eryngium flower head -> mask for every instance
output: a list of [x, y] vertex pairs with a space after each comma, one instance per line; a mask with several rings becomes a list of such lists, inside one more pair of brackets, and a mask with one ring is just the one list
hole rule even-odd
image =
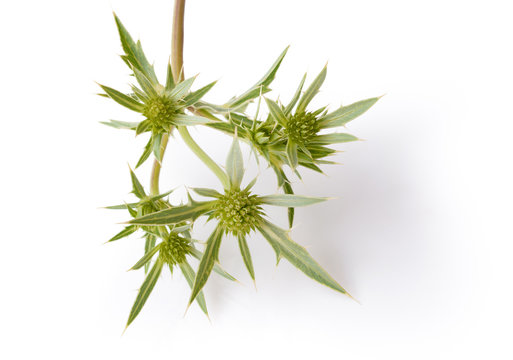
[[182, 263], [186, 261], [186, 255], [191, 254], [192, 250], [191, 249], [190, 240], [189, 240], [174, 233], [170, 233], [165, 240], [161, 243], [159, 253], [159, 258], [166, 263], [170, 265], [174, 265]]
[[150, 122], [153, 133], [169, 132], [171, 127], [173, 124], [173, 118], [178, 112], [179, 107], [175, 103], [173, 100], [164, 95], [161, 95], [150, 99], [145, 103], [145, 107], [143, 111], [143, 115], [147, 117]]
[[213, 216], [219, 220], [220, 224], [227, 232], [231, 232], [235, 236], [248, 234], [252, 230], [260, 223], [262, 214], [258, 199], [256, 195], [250, 195], [249, 190], [244, 190], [234, 189], [228, 191], [216, 201]]
[[285, 132], [291, 140], [298, 144], [306, 144], [316, 135], [320, 128], [319, 127], [315, 114], [308, 112], [300, 112], [290, 117], [287, 122]]

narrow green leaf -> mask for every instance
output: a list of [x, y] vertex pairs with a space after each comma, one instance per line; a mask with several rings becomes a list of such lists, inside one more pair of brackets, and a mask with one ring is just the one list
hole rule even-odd
[[199, 109], [195, 107], [195, 113], [199, 116], [201, 116], [209, 119], [215, 122], [221, 122], [222, 120], [215, 116], [212, 112], [207, 109]]
[[303, 196], [288, 194], [273, 194], [275, 195], [260, 196], [259, 199], [263, 204], [286, 207], [299, 207], [306, 206], [322, 202], [328, 200], [328, 198]]
[[336, 153], [337, 151], [335, 150], [322, 145], [314, 145], [310, 144], [309, 143], [308, 148], [310, 152], [315, 159], [325, 157]]
[[286, 128], [287, 126], [287, 118], [280, 107], [279, 107], [277, 103], [267, 98], [265, 98], [265, 100], [269, 109], [271, 115], [275, 121], [283, 127]]
[[216, 81], [215, 81], [195, 91], [190, 93], [184, 98], [185, 106], [189, 106], [193, 105], [202, 98], [205, 94], [209, 92], [212, 87], [218, 82]]
[[274, 172], [275, 172], [278, 184], [278, 187], [284, 186], [283, 185], [286, 177], [282, 169], [282, 165], [280, 160], [280, 162], [277, 162], [273, 159], [268, 158], [270, 157], [266, 157], [269, 162], [270, 165]]
[[[288, 211], [288, 218], [289, 228], [292, 228], [293, 224], [294, 218], [295, 209], [293, 207], [289, 207], [287, 213]], [[285, 180], [283, 186], [284, 191], [286, 194], [290, 194], [293, 195], [294, 193], [291, 185], [287, 178]]]
[[270, 91], [267, 88], [274, 79], [277, 72], [289, 48], [288, 45], [283, 52], [279, 56], [272, 65], [271, 67], [261, 79], [254, 85], [241, 95], [229, 101], [226, 105], [230, 108], [236, 107], [257, 97], [261, 94]]
[[139, 83], [142, 89], [148, 96], [149, 97], [154, 97], [158, 96], [158, 94], [153, 85], [147, 77], [140, 71], [136, 68], [134, 68], [134, 74], [138, 83]]
[[[192, 289], [194, 282], [195, 276], [196, 276], [194, 271], [192, 267], [186, 262], [182, 263], [180, 263], [179, 266], [184, 276], [188, 283], [191, 288]], [[203, 292], [201, 291], [197, 294], [196, 300], [201, 309], [205, 314], [208, 318], [208, 313], [206, 303]]]
[[129, 213], [132, 217], [137, 217], [137, 211], [130, 206], [128, 204], [126, 207]]
[[131, 225], [124, 228], [124, 229], [109, 240], [107, 241], [110, 242], [115, 241], [128, 236], [133, 233], [137, 231], [138, 227], [134, 225]]
[[271, 67], [267, 72], [254, 86], [255, 87], [259, 87], [257, 86], [263, 85], [264, 87], [270, 85], [272, 81], [273, 81], [278, 70], [289, 48], [289, 46], [287, 46], [278, 57], [275, 61]]
[[230, 123], [236, 125], [238, 130], [245, 129], [243, 128], [248, 128], [248, 129], [253, 127], [254, 121], [256, 121], [256, 119], [250, 119], [246, 116], [241, 114], [234, 113], [230, 113], [228, 116], [228, 121], [229, 119]]
[[358, 117], [364, 113], [377, 102], [380, 98], [376, 97], [356, 102], [347, 106], [342, 107], [324, 116], [319, 121], [321, 128], [330, 128], [344, 125], [350, 121]]
[[189, 91], [194, 81], [195, 81], [196, 77], [191, 77], [175, 85], [175, 87], [169, 92], [169, 96], [177, 101], [183, 98]]
[[127, 223], [142, 225], [170, 225], [182, 222], [188, 220], [194, 220], [199, 216], [210, 210], [214, 201], [210, 201], [206, 202], [197, 202], [193, 204], [184, 205], [163, 210], [137, 218], [130, 221]]
[[137, 87], [135, 85], [131, 85], [131, 89], [132, 89], [134, 93], [132, 94], [130, 94], [130, 96], [137, 100], [141, 100], [143, 102], [147, 102], [148, 98], [149, 99], [148, 95], [141, 90]]
[[243, 189], [246, 191], [247, 191], [251, 190], [256, 183], [256, 182], [258, 178], [258, 176], [256, 176], [253, 180], [252, 179], [250, 183], [248, 183], [248, 185]]
[[123, 210], [127, 209], [128, 206], [135, 206], [139, 204], [137, 203], [129, 203], [131, 204], [126, 204], [110, 206], [103, 207], [106, 209]]
[[[152, 234], [147, 233], [145, 236], [146, 238], [144, 252], [146, 254], [150, 252], [154, 247], [155, 249], [156, 241], [156, 236]], [[144, 265], [144, 270], [145, 274], [147, 274], [149, 270], [151, 263], [149, 262]]]
[[[158, 238], [165, 237], [165, 233], [165, 228], [158, 226], [145, 226], [143, 227], [147, 234], [149, 234], [157, 237]], [[162, 231], [163, 229], [164, 231]]]
[[231, 183], [232, 187], [239, 188], [243, 178], [244, 173], [243, 158], [239, 143], [237, 136], [235, 136], [233, 140], [232, 145], [227, 158], [226, 165], [226, 170]]
[[192, 188], [192, 190], [198, 194], [198, 195], [206, 197], [211, 197], [218, 198], [222, 196], [218, 191], [212, 189], [204, 188]]
[[238, 240], [240, 251], [247, 269], [252, 279], [255, 280], [255, 276], [254, 269], [250, 252], [247, 242], [244, 236], [239, 235]]
[[201, 259], [195, 279], [191, 294], [189, 301], [189, 305], [191, 304], [202, 289], [208, 279], [215, 264], [218, 260], [219, 249], [220, 247], [223, 234], [222, 228], [219, 225], [213, 232], [207, 241], [207, 245], [204, 253]]
[[[306, 146], [305, 144], [298, 144], [298, 149], [308, 158], [312, 160], [313, 160], [312, 156], [310, 152]], [[298, 156], [299, 158], [299, 154], [298, 152]]]
[[294, 107], [297, 103], [301, 95], [301, 92], [304, 85], [304, 83], [306, 79], [306, 73], [305, 73], [295, 93], [290, 102], [286, 107], [284, 111], [284, 112], [285, 115], [289, 115]]
[[120, 92], [110, 87], [99, 84], [99, 85], [107, 94], [111, 99], [115, 101], [119, 104], [127, 108], [136, 112], [142, 113], [144, 109], [144, 105], [140, 103], [131, 97]]
[[300, 113], [305, 111], [307, 106], [315, 96], [318, 92], [324, 81], [326, 77], [327, 71], [327, 66], [325, 66], [306, 91], [299, 101], [298, 106], [295, 113]]
[[132, 192], [140, 199], [144, 198], [146, 195], [146, 194], [143, 187], [137, 178], [134, 172], [130, 168], [130, 172], [133, 190]]
[[206, 109], [215, 113], [222, 114], [226, 115], [227, 114], [233, 111], [233, 108], [226, 105], [218, 105], [207, 102], [203, 100], [201, 100], [196, 103], [194, 107], [197, 109]]
[[240, 96], [231, 100], [225, 107], [217, 107], [220, 113], [228, 112], [244, 112], [249, 102], [263, 94], [270, 92], [271, 89], [260, 86], [254, 88], [247, 91], [247, 92]]
[[340, 143], [354, 141], [358, 140], [358, 138], [350, 134], [344, 133], [333, 133], [335, 134], [331, 134], [319, 135], [317, 136], [311, 140], [311, 144], [322, 145], [327, 145], [336, 143]]
[[157, 247], [154, 247], [147, 252], [145, 254], [135, 265], [130, 268], [130, 270], [135, 270], [139, 269], [147, 264], [158, 251], [159, 251], [160, 247], [159, 246], [155, 246]]
[[108, 126], [118, 129], [124, 129], [135, 130], [137, 126], [140, 123], [136, 122], [127, 122], [115, 120], [111, 120], [108, 122], [99, 122], [101, 123]]
[[293, 265], [311, 278], [335, 290], [345, 294], [348, 294], [309, 254], [306, 249], [301, 246], [290, 239], [288, 232], [264, 220], [258, 229], [266, 239], [275, 249], [279, 249], [280, 255], [284, 257]]
[[191, 126], [205, 124], [212, 122], [213, 121], [209, 119], [201, 116], [191, 115], [179, 114], [177, 114], [173, 116], [173, 123], [178, 126]]
[[134, 66], [130, 60], [130, 57], [126, 55], [120, 55], [121, 58], [127, 66], [131, 69], [133, 69]]
[[153, 67], [149, 63], [142, 49], [140, 42], [135, 43], [131, 36], [124, 26], [121, 22], [119, 18], [114, 13], [115, 20], [118, 30], [123, 50], [125, 51], [126, 56], [121, 57], [131, 68], [134, 67], [144, 73], [154, 84], [158, 83]]
[[[209, 127], [213, 128], [222, 132], [228, 135], [232, 136], [234, 135], [236, 126], [234, 124], [223, 122], [212, 122], [205, 125]], [[240, 130], [242, 129], [240, 128], [237, 129], [239, 136], [243, 137], [248, 134], [246, 133], [248, 132], [244, 131], [244, 135]]]
[[150, 120], [149, 119], [145, 119], [138, 124], [135, 131], [136, 131], [136, 135], [139, 135], [149, 130], [150, 129], [152, 124]]
[[157, 200], [161, 199], [167, 196], [175, 190], [176, 189], [171, 189], [173, 190], [167, 191], [167, 192], [152, 196], [148, 198], [148, 201], [152, 201], [153, 202]]
[[319, 159], [315, 161], [317, 162], [315, 163], [322, 164], [336, 165], [339, 163], [332, 161], [330, 161]]
[[301, 161], [298, 163], [302, 166], [310, 169], [320, 173], [323, 174], [322, 168], [321, 170], [317, 165], [316, 165], [310, 162], [301, 162]]
[[153, 152], [156, 159], [160, 164], [162, 161], [162, 150], [161, 146], [162, 138], [162, 133], [158, 133], [160, 134], [154, 134], [152, 135], [153, 139]]
[[[185, 224], [187, 225], [177, 226], [173, 227], [171, 230], [172, 233], [178, 233], [187, 232], [188, 234], [188, 230], [192, 229], [190, 224]], [[189, 237], [188, 235], [187, 237]]]
[[137, 163], [135, 168], [137, 169], [140, 166], [147, 160], [151, 153], [153, 148], [153, 137], [150, 137], [150, 138], [146, 146], [145, 147], [143, 152]]
[[157, 281], [160, 275], [163, 265], [162, 261], [157, 260], [152, 268], [146, 277], [139, 291], [130, 313], [129, 316], [126, 327], [130, 325], [140, 312], [148, 298], [154, 288]]
[[172, 90], [175, 86], [175, 84], [173, 76], [172, 69], [170, 61], [168, 61], [167, 72], [166, 80], [166, 84], [165, 89], [168, 91]]
[[[235, 278], [223, 269], [220, 265], [216, 263], [214, 266], [213, 271], [225, 278], [232, 281], [237, 281], [237, 279]], [[193, 248], [191, 254], [195, 259], [201, 260], [203, 253], [197, 249]]]
[[286, 149], [287, 156], [288, 162], [291, 168], [294, 169], [298, 166], [298, 161], [297, 144], [293, 142], [290, 138], [287, 142]]

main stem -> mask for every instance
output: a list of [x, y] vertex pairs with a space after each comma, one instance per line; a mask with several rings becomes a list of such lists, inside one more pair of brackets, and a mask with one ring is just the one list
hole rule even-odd
[[[185, 0], [175, 0], [172, 32], [171, 57], [171, 62], [174, 81], [177, 83], [183, 80], [183, 50], [184, 28], [184, 20]], [[153, 165], [150, 183], [150, 193], [153, 195], [159, 195], [159, 181], [161, 168], [161, 164], [155, 158]], [[169, 134], [164, 134], [161, 143], [161, 161], [164, 155], [169, 138]]]

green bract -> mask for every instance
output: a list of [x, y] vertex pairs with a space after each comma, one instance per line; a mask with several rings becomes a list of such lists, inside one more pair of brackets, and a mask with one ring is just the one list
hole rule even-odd
[[[154, 160], [148, 192], [130, 168], [130, 174], [135, 200], [107, 208], [126, 210], [131, 218], [123, 229], [107, 242], [113, 242], [137, 233], [144, 239], [144, 253], [130, 270], [144, 269], [146, 275], [137, 295], [128, 319], [127, 326], [137, 317], [155, 286], [165, 266], [172, 272], [178, 267], [192, 290], [189, 300], [189, 305], [195, 300], [207, 316], [206, 302], [202, 290], [213, 271], [230, 280], [236, 280], [219, 265], [219, 252], [222, 241], [237, 241], [243, 261], [251, 278], [255, 280], [255, 271], [248, 243], [255, 232], [260, 233], [276, 253], [277, 263], [283, 257], [309, 277], [341, 293], [348, 294], [310, 255], [307, 250], [292, 240], [288, 231], [273, 223], [265, 213], [268, 205], [288, 208], [289, 227], [292, 226], [295, 208], [323, 202], [328, 198], [295, 195], [286, 172], [288, 167], [299, 177], [299, 168], [304, 167], [322, 173], [320, 165], [333, 163], [325, 158], [337, 152], [330, 145], [357, 140], [356, 136], [328, 130], [343, 126], [368, 110], [379, 98], [371, 98], [329, 111], [327, 107], [311, 110], [310, 105], [326, 78], [328, 68], [324, 68], [304, 91], [306, 73], [302, 78], [297, 89], [287, 105], [269, 98], [267, 94], [288, 49], [284, 50], [260, 79], [244, 92], [219, 105], [203, 100], [215, 82], [191, 92], [195, 77], [184, 79], [182, 62], [183, 40], [183, 16], [184, 0], [175, 0], [178, 13], [174, 18], [172, 53], [164, 84], [159, 83], [153, 67], [148, 61], [139, 41], [135, 42], [117, 16], [114, 15], [124, 54], [120, 56], [132, 73], [134, 80], [129, 92], [122, 92], [101, 84], [104, 93], [100, 94], [139, 114], [142, 118], [137, 122], [111, 120], [105, 124], [115, 128], [132, 130], [137, 135], [149, 132], [148, 142], [135, 167], [139, 167], [153, 154]], [[189, 148], [217, 177], [222, 185], [219, 189], [191, 188], [202, 200], [194, 199], [189, 193], [187, 203], [173, 204], [166, 198], [173, 190], [163, 193], [159, 192], [159, 177], [163, 156], [171, 134], [176, 130]], [[239, 139], [250, 146], [257, 162], [261, 159], [274, 170], [279, 186], [284, 193], [264, 195], [255, 193], [253, 187], [257, 179], [243, 185], [244, 167]], [[229, 135], [234, 139], [223, 170], [192, 138], [187, 127], [192, 125], [204, 125]], [[215, 223], [215, 228], [206, 241], [204, 251], [197, 249], [195, 244], [203, 242], [194, 239], [191, 233], [199, 216]], [[258, 103], [256, 114], [247, 114], [247, 105], [256, 99]], [[196, 272], [191, 264], [192, 259], [200, 261]], [[262, 102], [266, 103], [267, 113], [261, 112]]]

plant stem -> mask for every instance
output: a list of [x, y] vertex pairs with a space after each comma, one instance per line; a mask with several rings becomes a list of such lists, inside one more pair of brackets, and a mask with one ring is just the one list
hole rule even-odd
[[224, 171], [217, 165], [213, 159], [209, 157], [193, 139], [188, 131], [187, 127], [183, 126], [179, 126], [177, 129], [181, 136], [184, 141], [188, 146], [209, 169], [214, 172], [214, 173], [222, 183], [224, 189], [228, 190], [230, 189], [230, 185], [228, 177]]
[[[183, 50], [184, 28], [184, 20], [185, 0], [175, 0], [172, 33], [172, 42], [171, 47], [172, 51], [171, 56], [171, 61], [174, 81], [179, 83], [183, 78]], [[161, 164], [155, 159], [153, 165], [150, 182], [150, 193], [153, 195], [159, 195], [159, 181], [161, 168]], [[169, 138], [169, 134], [164, 134], [161, 141], [161, 160], [163, 159]]]
[[[153, 195], [157, 195], [160, 193], [159, 188], [159, 182], [161, 167], [161, 163], [160, 163], [155, 159], [153, 163], [152, 171], [150, 181], [150, 194]], [[161, 144], [161, 162], [163, 158], [169, 138], [169, 135], [165, 133], [162, 137]]]
[[171, 62], [173, 77], [176, 83], [184, 79], [183, 68], [183, 54], [184, 32], [184, 20], [185, 0], [175, 0], [175, 4], [173, 21], [171, 50], [172, 50]]

